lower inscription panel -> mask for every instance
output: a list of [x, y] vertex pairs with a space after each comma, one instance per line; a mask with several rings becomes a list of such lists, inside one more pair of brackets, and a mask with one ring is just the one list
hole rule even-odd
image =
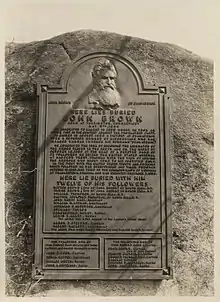
[[161, 252], [161, 239], [137, 239], [139, 238], [131, 239], [127, 239], [125, 238], [121, 239], [105, 239], [105, 269], [126, 269], [126, 270], [130, 269], [134, 270], [135, 269], [160, 269], [162, 265]]
[[68, 239], [65, 238], [61, 239], [43, 239], [43, 253], [44, 257], [43, 262], [43, 268], [48, 269], [99, 269], [100, 263], [100, 256], [99, 258], [100, 250], [100, 244], [99, 239]]

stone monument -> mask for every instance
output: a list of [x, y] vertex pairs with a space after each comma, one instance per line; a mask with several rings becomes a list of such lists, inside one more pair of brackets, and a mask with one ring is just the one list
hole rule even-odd
[[[6, 45], [5, 108], [5, 215], [6, 294], [10, 296], [71, 296], [94, 295], [98, 296], [129, 295], [214, 295], [213, 212], [213, 62], [174, 45], [98, 31], [75, 31], [46, 40], [27, 43], [10, 43]], [[171, 195], [172, 199], [172, 233], [171, 228]]]

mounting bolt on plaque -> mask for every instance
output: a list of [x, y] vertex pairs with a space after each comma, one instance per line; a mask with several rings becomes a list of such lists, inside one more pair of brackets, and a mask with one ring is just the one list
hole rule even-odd
[[41, 92], [47, 92], [48, 88], [48, 86], [41, 86]]
[[164, 93], [165, 95], [166, 91], [166, 88], [164, 87], [159, 87], [159, 91], [160, 93]]
[[44, 274], [41, 269], [37, 268], [39, 267], [34, 265], [33, 264], [32, 269], [33, 274], [32, 274], [34, 279], [42, 278], [44, 275]]

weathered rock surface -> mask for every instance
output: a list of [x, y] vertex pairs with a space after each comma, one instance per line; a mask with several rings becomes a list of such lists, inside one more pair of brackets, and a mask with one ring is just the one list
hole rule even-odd
[[[48, 40], [23, 44], [9, 43], [6, 47], [6, 142], [5, 146], [6, 170], [5, 174], [6, 184], [6, 262], [7, 280], [6, 289], [8, 295], [65, 296], [95, 295], [99, 296], [132, 295], [213, 295], [214, 291], [213, 278], [214, 272], [213, 241], [213, 63], [177, 46], [165, 43], [159, 43], [111, 33], [92, 31], [78, 31], [58, 36]], [[31, 283], [31, 267], [33, 252], [32, 232], [33, 216], [34, 171], [35, 165], [34, 155], [35, 149], [36, 114], [36, 104], [35, 85], [37, 81], [42, 80], [52, 84], [57, 84], [65, 68], [79, 55], [85, 52], [99, 49], [114, 50], [129, 57], [135, 61], [144, 75], [147, 84], [164, 84], [170, 87], [172, 95], [172, 116], [171, 127], [173, 164], [172, 169], [173, 197], [173, 249], [174, 279], [167, 281], [87, 281], [83, 282], [63, 281], [41, 281], [37, 284]]]

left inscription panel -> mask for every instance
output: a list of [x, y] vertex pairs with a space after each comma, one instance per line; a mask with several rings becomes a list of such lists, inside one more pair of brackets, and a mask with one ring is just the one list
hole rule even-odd
[[99, 269], [99, 239], [69, 239], [65, 238], [53, 239], [46, 238], [43, 242], [43, 256], [44, 254], [43, 263], [43, 268], [46, 269], [55, 269], [53, 268], [60, 269]]

